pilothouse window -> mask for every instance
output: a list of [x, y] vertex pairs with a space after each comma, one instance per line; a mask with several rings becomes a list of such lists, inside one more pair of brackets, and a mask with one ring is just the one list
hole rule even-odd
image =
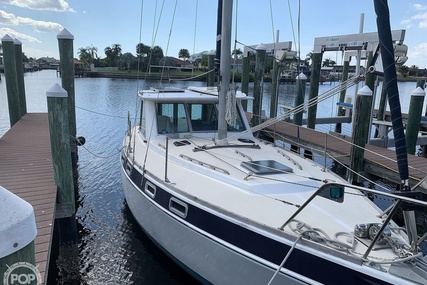
[[[200, 104], [199, 103], [195, 104], [171, 103], [167, 104], [159, 103], [157, 106], [157, 123], [158, 133], [162, 134], [190, 132], [216, 132], [218, 129], [218, 116], [217, 105], [212, 103]], [[245, 127], [239, 113], [235, 125], [228, 125], [228, 131], [244, 131]]]
[[157, 121], [158, 133], [165, 134], [170, 133], [189, 132], [189, 125], [188, 127], [187, 117], [185, 109], [184, 104], [163, 104], [159, 103], [157, 107]]

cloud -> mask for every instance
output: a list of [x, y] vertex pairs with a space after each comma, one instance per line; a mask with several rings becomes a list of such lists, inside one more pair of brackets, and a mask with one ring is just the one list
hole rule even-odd
[[21, 41], [24, 41], [36, 43], [41, 43], [41, 41], [31, 36], [20, 33], [12, 29], [8, 28], [0, 28], [0, 38], [2, 38], [7, 34], [13, 38], [16, 38]]
[[62, 0], [0, 0], [0, 4], [1, 2], [12, 5], [33, 10], [45, 10], [61, 12], [67, 11], [71, 12], [75, 12], [75, 10], [71, 8], [67, 2], [68, 1]]
[[425, 5], [418, 4], [414, 4], [413, 7], [417, 10], [421, 11], [423, 10], [427, 10], [427, 6]]
[[8, 13], [2, 10], [0, 10], [0, 22], [4, 25], [9, 25], [13, 26], [24, 25], [32, 26], [36, 31], [41, 32], [60, 32], [63, 28], [60, 24], [53, 22], [35, 20], [30, 18], [18, 17], [17, 18], [14, 14]]
[[425, 13], [420, 13], [412, 17], [412, 19], [420, 21], [419, 22], [418, 26], [421, 28], [427, 28], [427, 12], [423, 12]]
[[406, 29], [410, 29], [412, 26], [412, 20], [410, 19], [405, 19], [400, 22], [401, 24], [401, 25], [405, 26]]
[[411, 7], [417, 11], [415, 15], [414, 15], [409, 18], [402, 20], [400, 23], [408, 29], [410, 28], [416, 23], [419, 28], [427, 28], [427, 12], [423, 12], [423, 11], [427, 11], [427, 5], [415, 4], [414, 3]]
[[427, 53], [427, 42], [423, 43], [422, 43], [415, 46], [408, 51], [408, 56], [411, 60], [412, 61], [417, 62], [421, 61], [425, 61], [425, 56]]

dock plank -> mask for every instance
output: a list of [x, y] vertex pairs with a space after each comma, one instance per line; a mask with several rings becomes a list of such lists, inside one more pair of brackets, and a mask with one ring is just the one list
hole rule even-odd
[[36, 263], [43, 279], [43, 283], [47, 278], [47, 274], [52, 238], [57, 189], [54, 178], [51, 154], [48, 121], [48, 117], [47, 113], [31, 113], [25, 115], [7, 132], [0, 138], [0, 185], [17, 195], [28, 202], [33, 206], [35, 214], [37, 230], [38, 232], [35, 241], [35, 249]]
[[[289, 142], [299, 142], [303, 147], [310, 148], [312, 147], [320, 151], [324, 151], [326, 143], [327, 151], [335, 155], [350, 156], [351, 146], [349, 137], [340, 138], [333, 135], [289, 123], [282, 121], [268, 127], [267, 130], [272, 137], [281, 138]], [[365, 170], [373, 174], [393, 181], [398, 183], [399, 179], [396, 160], [396, 155], [394, 150], [379, 147], [371, 145], [366, 145], [364, 154], [365, 164]], [[408, 154], [408, 163], [410, 167], [409, 172], [412, 184], [414, 184], [427, 176], [427, 159], [422, 157]]]

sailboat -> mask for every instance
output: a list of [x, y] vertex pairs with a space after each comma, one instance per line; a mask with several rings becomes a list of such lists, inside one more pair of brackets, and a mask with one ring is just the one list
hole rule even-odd
[[[255, 137], [242, 107], [242, 101], [248, 100], [247, 95], [229, 86], [228, 80], [222, 80], [218, 88], [190, 87], [186, 89], [164, 89], [156, 88], [140, 91], [141, 111], [139, 123], [132, 127], [130, 122], [124, 139], [120, 159], [123, 186], [127, 204], [138, 223], [155, 244], [192, 275], [205, 284], [427, 284], [427, 259], [419, 249], [419, 241], [414, 220], [408, 219], [406, 230], [391, 220], [399, 208], [410, 214], [414, 209], [427, 206], [427, 202], [400, 193], [386, 193], [350, 184], [337, 175], [312, 161], [297, 154]], [[229, 59], [232, 1], [224, 0], [222, 6], [221, 78], [229, 78]], [[367, 197], [367, 193], [380, 194], [394, 200], [393, 204], [383, 212]], [[227, 106], [226, 97], [234, 96], [235, 118], [228, 123], [225, 119]]]

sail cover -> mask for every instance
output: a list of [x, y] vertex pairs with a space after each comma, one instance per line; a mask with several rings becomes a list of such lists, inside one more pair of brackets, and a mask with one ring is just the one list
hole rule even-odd
[[409, 175], [407, 154], [406, 143], [402, 119], [398, 88], [392, 38], [389, 17], [389, 9], [387, 0], [374, 0], [375, 11], [377, 16], [377, 24], [380, 50], [381, 54], [382, 62], [384, 69], [384, 82], [388, 98], [395, 141], [395, 145], [398, 169], [402, 183], [407, 182]]

